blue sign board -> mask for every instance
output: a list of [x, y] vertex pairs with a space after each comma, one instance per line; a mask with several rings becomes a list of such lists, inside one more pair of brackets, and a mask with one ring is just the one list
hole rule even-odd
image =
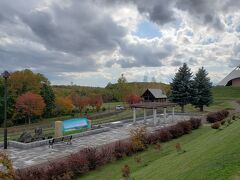
[[76, 130], [87, 128], [91, 128], [91, 126], [88, 119], [86, 118], [72, 118], [74, 119], [64, 120], [63, 123], [63, 132], [66, 132]]

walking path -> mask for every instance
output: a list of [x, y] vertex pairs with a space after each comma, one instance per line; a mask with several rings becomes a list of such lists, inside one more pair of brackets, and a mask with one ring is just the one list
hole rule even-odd
[[[113, 128], [112, 127], [110, 131], [92, 135], [77, 138], [72, 140], [72, 145], [67, 145], [63, 143], [55, 144], [53, 149], [48, 147], [48, 145], [43, 146], [30, 149], [21, 149], [10, 147], [6, 150], [13, 162], [14, 168], [19, 169], [29, 167], [35, 165], [44, 163], [50, 160], [62, 158], [73, 153], [75, 153], [84, 148], [89, 147], [95, 147], [113, 142], [115, 142], [119, 140], [128, 138], [130, 134], [130, 130], [139, 126], [142, 126], [143, 123], [140, 121], [136, 126], [130, 123], [126, 123], [123, 127]], [[147, 130], [150, 131], [166, 126], [181, 120], [188, 119], [186, 116], [175, 116], [175, 122], [172, 122], [172, 117], [168, 117], [167, 121], [170, 124], [166, 124], [161, 123], [155, 127], [151, 126], [147, 127]], [[148, 119], [147, 122], [152, 123], [152, 119]]]

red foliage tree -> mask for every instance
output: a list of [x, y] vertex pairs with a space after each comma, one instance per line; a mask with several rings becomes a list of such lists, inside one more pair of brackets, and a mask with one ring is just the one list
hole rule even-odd
[[85, 97], [81, 97], [78, 95], [76, 96], [75, 96], [73, 100], [74, 106], [78, 108], [80, 112], [81, 113], [84, 108], [89, 104], [89, 98], [84, 96]]
[[29, 125], [31, 121], [31, 117], [35, 115], [35, 116], [39, 116], [43, 114], [45, 106], [46, 106], [42, 97], [39, 95], [29, 92], [26, 93], [18, 97], [16, 101], [16, 111], [22, 115], [27, 117], [28, 119]]
[[103, 103], [103, 101], [102, 96], [98, 95], [97, 96], [93, 96], [89, 98], [89, 105], [93, 107], [94, 108], [95, 107], [97, 111], [99, 111]]
[[137, 95], [133, 94], [132, 94], [128, 96], [127, 95], [126, 101], [128, 104], [132, 104], [139, 103], [141, 101], [141, 97]]

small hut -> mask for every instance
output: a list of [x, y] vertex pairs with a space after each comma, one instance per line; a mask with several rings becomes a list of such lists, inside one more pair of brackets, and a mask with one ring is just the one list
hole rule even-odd
[[143, 98], [145, 102], [165, 102], [167, 101], [167, 97], [165, 93], [160, 89], [147, 89], [143, 94], [141, 97]]

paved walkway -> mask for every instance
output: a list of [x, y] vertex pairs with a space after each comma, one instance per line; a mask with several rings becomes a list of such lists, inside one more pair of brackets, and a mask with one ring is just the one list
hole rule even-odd
[[[72, 145], [67, 145], [62, 143], [58, 144], [55, 144], [53, 149], [48, 147], [48, 145], [43, 146], [24, 150], [11, 147], [6, 151], [10, 156], [13, 162], [15, 168], [24, 168], [43, 163], [47, 162], [47, 161], [67, 156], [80, 150], [87, 147], [96, 147], [104, 144], [108, 144], [122, 139], [126, 139], [129, 135], [130, 129], [135, 128], [143, 123], [138, 121], [139, 125], [133, 125], [130, 123], [124, 125], [123, 127], [113, 128], [110, 131], [101, 133], [77, 138], [72, 140]], [[174, 123], [170, 115], [168, 119], [169, 124], [164, 124], [160, 123], [157, 127], [150, 126], [146, 129], [149, 131]], [[177, 116], [175, 122], [181, 120], [187, 119], [187, 117]], [[148, 119], [149, 124], [153, 119]]]

